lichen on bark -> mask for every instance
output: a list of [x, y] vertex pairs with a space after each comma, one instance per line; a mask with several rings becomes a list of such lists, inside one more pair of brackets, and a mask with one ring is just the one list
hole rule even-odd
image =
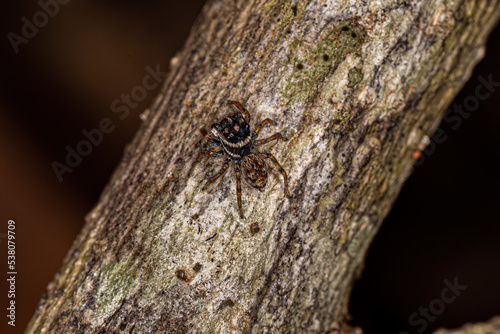
[[[279, 332], [322, 333], [337, 328], [344, 322], [351, 284], [361, 270], [367, 249], [413, 166], [412, 155], [426, 136], [432, 136], [447, 105], [468, 78], [473, 67], [481, 57], [486, 37], [500, 14], [498, 1], [380, 1], [376, 2], [336, 1], [209, 1], [182, 51], [171, 62], [172, 68], [161, 94], [145, 114], [145, 120], [93, 211], [87, 216], [85, 225], [29, 325], [26, 332], [136, 332], [275, 333]], [[212, 194], [200, 191], [203, 181], [219, 169], [221, 160], [210, 159], [196, 165], [196, 154], [206, 147], [197, 129], [208, 126], [229, 110], [225, 102], [230, 99], [242, 102], [250, 110], [252, 127], [265, 118], [277, 120], [277, 129], [290, 140], [261, 148], [274, 154], [288, 173], [292, 198], [284, 198], [281, 176], [274, 170], [264, 193], [243, 185], [244, 220], [237, 213], [234, 171], [229, 171], [220, 188]], [[262, 131], [262, 137], [272, 133], [270, 128]]]

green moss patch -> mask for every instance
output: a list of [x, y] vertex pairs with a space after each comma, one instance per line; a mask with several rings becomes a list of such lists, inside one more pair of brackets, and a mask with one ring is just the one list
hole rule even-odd
[[96, 307], [95, 316], [93, 319], [94, 326], [100, 326], [104, 321], [107, 318], [117, 310], [125, 299], [132, 293], [134, 292], [137, 286], [136, 275], [136, 264], [130, 263], [130, 259], [126, 258], [117, 263], [118, 262], [105, 261], [101, 270], [99, 278], [99, 286], [95, 295], [96, 301]]
[[[303, 101], [308, 99], [318, 89], [318, 85], [322, 83], [327, 75], [335, 70], [348, 54], [358, 52], [366, 39], [366, 32], [363, 26], [346, 21], [337, 24], [335, 28], [324, 32], [316, 45], [312, 46], [302, 40], [297, 39], [291, 42], [287, 59], [283, 62], [287, 69], [291, 67], [291, 72], [285, 80], [285, 84], [281, 88], [281, 93], [284, 99], [291, 105], [298, 101]], [[352, 73], [352, 79], [353, 85], [362, 80], [362, 72], [359, 70]]]

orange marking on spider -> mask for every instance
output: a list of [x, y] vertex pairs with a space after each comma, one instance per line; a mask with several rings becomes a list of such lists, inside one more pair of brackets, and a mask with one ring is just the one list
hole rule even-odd
[[244, 218], [241, 197], [241, 174], [243, 174], [245, 181], [253, 187], [263, 191], [268, 179], [268, 166], [264, 159], [269, 159], [278, 169], [283, 176], [284, 180], [284, 190], [285, 196], [290, 196], [286, 172], [272, 154], [268, 153], [253, 153], [254, 148], [279, 139], [283, 141], [289, 140], [283, 136], [279, 132], [266, 139], [255, 140], [263, 127], [268, 124], [276, 126], [276, 122], [270, 119], [265, 119], [251, 133], [249, 123], [251, 118], [249, 113], [240, 102], [234, 101], [227, 101], [233, 106], [235, 111], [223, 117], [216, 123], [212, 125], [210, 134], [204, 129], [200, 129], [200, 133], [214, 146], [222, 147], [222, 151], [214, 151], [208, 150], [204, 152], [200, 152], [198, 156], [198, 162], [205, 156], [215, 157], [226, 156], [226, 160], [219, 171], [206, 182], [201, 190], [206, 190], [208, 186], [220, 178], [220, 181], [216, 188], [220, 185], [225, 174], [233, 161], [235, 164], [235, 174], [236, 180], [238, 209], [240, 217]]

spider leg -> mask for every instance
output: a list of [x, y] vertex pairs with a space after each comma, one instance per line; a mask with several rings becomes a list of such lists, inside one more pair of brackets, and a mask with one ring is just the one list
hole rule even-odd
[[284, 141], [287, 141], [288, 139], [282, 136], [281, 133], [277, 133], [272, 136], [266, 139], [260, 140], [255, 141], [253, 144], [254, 147], [256, 147], [270, 142], [277, 139], [280, 139]]
[[200, 128], [200, 133], [205, 137], [208, 142], [213, 144], [213, 146], [221, 146], [220, 141], [219, 141], [215, 139], [209, 134], [207, 132], [203, 127], [201, 130]]
[[235, 164], [236, 181], [237, 189], [237, 198], [238, 204], [239, 214], [241, 218], [244, 218], [243, 214], [241, 198], [241, 176], [240, 163], [238, 160]]
[[284, 184], [285, 190], [284, 188], [285, 195], [289, 197], [290, 196], [288, 188], [287, 176], [286, 172], [278, 162], [274, 156], [272, 154], [268, 153], [260, 153], [259, 156], [265, 159], [270, 159], [279, 170], [282, 175], [283, 175], [284, 179]]
[[265, 126], [267, 124], [276, 125], [276, 122], [268, 118], [264, 120], [257, 126], [257, 127], [254, 131], [252, 137], [255, 138], [261, 130], [263, 126]]
[[228, 100], [228, 104], [230, 104], [237, 108], [244, 116], [248, 124], [250, 121], [250, 115], [249, 113], [243, 106], [240, 102]]
[[226, 154], [225, 151], [219, 151], [219, 152], [207, 150], [208, 151], [202, 152], [201, 151], [198, 155], [197, 161], [199, 162], [205, 156], [219, 157], [224, 155]]
[[220, 177], [223, 176], [229, 166], [229, 164], [231, 160], [227, 159], [218, 173], [217, 173], [208, 180], [202, 188], [202, 191], [206, 190], [209, 185], [214, 182]]
[[217, 185], [213, 188], [212, 189], [210, 192], [213, 192], [214, 191], [221, 186], [223, 179], [227, 170], [228, 169], [226, 169], [221, 176], [219, 181]]

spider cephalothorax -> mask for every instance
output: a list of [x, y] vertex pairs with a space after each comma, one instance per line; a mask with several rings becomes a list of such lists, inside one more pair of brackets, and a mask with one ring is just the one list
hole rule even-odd
[[216, 123], [211, 126], [211, 135], [204, 129], [200, 129], [201, 134], [213, 145], [222, 147], [221, 151], [207, 151], [199, 153], [198, 158], [199, 162], [203, 156], [208, 156], [217, 157], [227, 155], [226, 160], [219, 172], [209, 179], [202, 189], [204, 190], [212, 183], [221, 178], [220, 183], [231, 162], [235, 161], [235, 169], [237, 184], [237, 195], [239, 214], [243, 219], [243, 213], [241, 201], [241, 172], [242, 170], [246, 181], [252, 186], [262, 191], [266, 184], [268, 178], [267, 165], [263, 159], [270, 159], [279, 170], [284, 178], [284, 191], [286, 196], [289, 196], [287, 177], [286, 173], [274, 156], [268, 153], [253, 153], [251, 149], [277, 139], [288, 140], [279, 133], [263, 140], [255, 140], [263, 126], [267, 124], [276, 125], [276, 122], [270, 119], [266, 119], [259, 124], [252, 134], [249, 127], [250, 115], [248, 111], [243, 107], [241, 103], [234, 101], [227, 102], [237, 108], [235, 111], [223, 117]]

